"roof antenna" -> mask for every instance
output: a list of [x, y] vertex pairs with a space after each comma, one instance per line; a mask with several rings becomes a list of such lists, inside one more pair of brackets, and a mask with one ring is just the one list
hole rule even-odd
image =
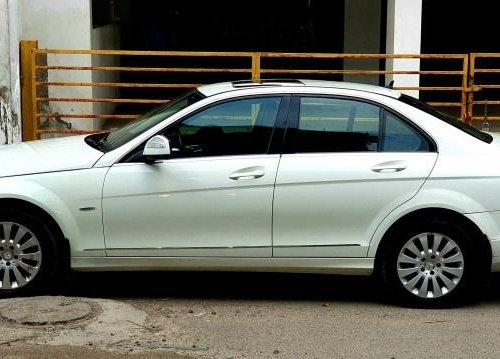
[[394, 80], [392, 80], [384, 87], [391, 89], [395, 88], [394, 87]]

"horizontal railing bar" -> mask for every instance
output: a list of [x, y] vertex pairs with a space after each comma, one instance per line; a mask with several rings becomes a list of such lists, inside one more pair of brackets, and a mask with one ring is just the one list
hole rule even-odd
[[261, 57], [270, 57], [275, 58], [279, 57], [286, 58], [294, 57], [299, 58], [346, 58], [361, 59], [366, 58], [385, 59], [383, 58], [395, 59], [399, 58], [404, 59], [412, 58], [419, 59], [463, 59], [468, 56], [465, 54], [367, 54], [323, 53], [298, 53], [248, 52], [221, 52], [199, 51], [194, 52], [190, 51], [147, 51], [125, 50], [95, 50], [73, 49], [35, 49], [34, 52], [38, 54], [61, 54], [116, 55], [149, 56], [175, 56], [198, 57], [252, 57], [255, 53]]
[[35, 131], [39, 134], [71, 134], [75, 135], [80, 134], [92, 134], [97, 133], [108, 132], [110, 131], [100, 130], [37, 130]]
[[163, 68], [141, 67], [118, 67], [86, 66], [43, 66], [39, 65], [41, 66], [36, 66], [36, 69], [41, 70], [72, 70], [95, 71], [111, 71], [134, 72], [192, 72], [197, 73], [201, 72], [212, 73], [251, 73], [251, 68], [247, 69], [213, 68]]
[[300, 58], [336, 58], [359, 59], [412, 59], [463, 59], [468, 56], [464, 54], [350, 54], [328, 53], [262, 53], [259, 55], [263, 58]]
[[427, 75], [463, 75], [463, 71], [409, 71], [393, 70], [395, 71], [387, 70], [388, 71], [382, 70], [321, 70], [303, 69], [297, 70], [275, 69], [262, 69], [260, 73], [265, 73], [302, 74], [352, 74], [367, 75], [371, 74], [375, 75], [386, 74], [404, 74]]
[[[495, 121], [500, 120], [500, 116], [487, 116], [487, 120], [491, 120]], [[484, 115], [482, 116], [473, 116], [472, 115], [471, 120], [475, 121], [478, 120], [484, 120]]]
[[95, 50], [73, 49], [37, 49], [33, 51], [38, 54], [48, 54], [87, 55], [107, 55], [140, 56], [170, 56], [177, 57], [181, 56], [190, 57], [250, 57], [254, 54], [251, 52], [223, 52], [201, 51], [194, 52], [188, 51], [149, 51], [127, 50]]
[[474, 84], [474, 87], [490, 89], [496, 89], [500, 88], [500, 85], [494, 85], [478, 84]]
[[473, 101], [473, 104], [476, 105], [476, 104], [478, 105], [482, 105], [486, 104], [491, 105], [500, 105], [500, 101], [493, 101], [487, 100], [489, 101], [483, 100], [485, 101]]
[[474, 73], [500, 73], [500, 69], [479, 69], [475, 68], [474, 71]]
[[477, 58], [489, 58], [487, 57], [494, 58], [500, 58], [500, 53], [472, 53], [471, 55]]
[[50, 113], [42, 113], [40, 114], [36, 114], [36, 118], [52, 118], [50, 117], [59, 118], [70, 118], [91, 119], [136, 119], [141, 115], [116, 115], [94, 114], [72, 114]]
[[461, 107], [462, 105], [461, 103], [451, 102], [425, 102], [429, 105], [439, 107]]
[[195, 88], [201, 85], [199, 84], [166, 84], [134, 83], [115, 83], [93, 82], [36, 82], [35, 84], [38, 86], [80, 86], [103, 87], [126, 87], [149, 88]]
[[99, 98], [37, 98], [36, 101], [39, 102], [81, 102], [104, 103], [127, 103], [150, 104], [162, 104], [170, 102], [170, 100], [150, 99], [152, 100], [146, 99], [121, 99]]
[[458, 71], [402, 71], [366, 70], [292, 70], [270, 69], [266, 69], [261, 71], [263, 73], [284, 73], [282, 74], [291, 73], [314, 74], [338, 74], [359, 75], [363, 75], [398, 74], [421, 75], [458, 75], [462, 76], [464, 72]]
[[464, 89], [461, 87], [403, 87], [396, 87], [395, 85], [394, 89], [399, 90], [409, 90], [428, 91], [461, 91]]

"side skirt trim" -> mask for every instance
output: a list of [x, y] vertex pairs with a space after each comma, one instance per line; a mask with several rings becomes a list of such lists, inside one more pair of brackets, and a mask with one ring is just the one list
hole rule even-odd
[[277, 272], [300, 273], [322, 273], [348, 275], [369, 275], [373, 272], [374, 264], [374, 258], [239, 258], [187, 257], [73, 257], [71, 261], [71, 268], [76, 271], [149, 271], [154, 270], [177, 271], [231, 271], [254, 272]]

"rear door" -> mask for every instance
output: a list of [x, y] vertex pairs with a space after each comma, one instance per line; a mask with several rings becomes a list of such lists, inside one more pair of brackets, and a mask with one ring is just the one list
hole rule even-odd
[[275, 188], [273, 218], [273, 257], [365, 257], [374, 230], [386, 215], [416, 194], [430, 173], [437, 159], [436, 146], [426, 135], [404, 119], [386, 109], [365, 100], [353, 98], [298, 96], [292, 101], [290, 127], [287, 131], [285, 149], [280, 162]]

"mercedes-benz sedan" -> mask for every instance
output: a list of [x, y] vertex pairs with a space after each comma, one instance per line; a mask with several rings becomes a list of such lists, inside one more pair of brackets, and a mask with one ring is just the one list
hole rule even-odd
[[500, 149], [497, 135], [485, 133], [438, 112], [415, 99], [392, 89], [349, 83], [297, 80], [290, 81], [236, 82], [202, 86], [114, 132], [36, 141], [0, 147], [0, 295], [31, 295], [56, 283], [66, 271], [209, 270], [330, 273], [365, 275], [378, 274], [391, 297], [414, 304], [432, 306], [457, 301], [474, 291], [491, 271], [500, 271]]

